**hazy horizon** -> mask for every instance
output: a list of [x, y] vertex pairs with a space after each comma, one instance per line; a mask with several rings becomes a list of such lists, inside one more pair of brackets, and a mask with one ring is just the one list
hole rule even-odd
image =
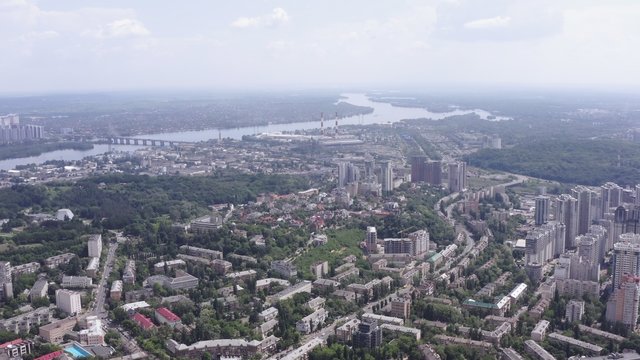
[[469, 0], [405, 1], [296, 2], [292, 0], [248, 2], [193, 1], [186, 6], [181, 3], [158, 3], [154, 1], [0, 0], [0, 43], [4, 50], [0, 62], [3, 81], [0, 85], [1, 96], [126, 91], [248, 91], [359, 90], [386, 89], [433, 91], [505, 91], [509, 89], [528, 90], [584, 90], [604, 92], [633, 92], [640, 88], [640, 72], [632, 71], [640, 60], [640, 40], [634, 35], [640, 33], [640, 3], [632, 1], [535, 1], [499, 0], [475, 2]]

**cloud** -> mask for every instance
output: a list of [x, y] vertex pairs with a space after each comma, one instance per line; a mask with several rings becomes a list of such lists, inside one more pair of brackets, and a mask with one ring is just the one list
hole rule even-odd
[[287, 12], [282, 8], [274, 8], [270, 14], [263, 15], [254, 17], [240, 17], [231, 23], [232, 27], [240, 28], [261, 27], [274, 27], [282, 25], [289, 22], [290, 18]]
[[84, 35], [102, 39], [109, 38], [143, 37], [148, 36], [152, 33], [139, 21], [128, 17], [123, 19], [120, 19], [110, 22], [105, 26], [95, 30], [89, 30], [84, 32]]
[[52, 30], [47, 30], [45, 31], [35, 31], [27, 33], [19, 37], [19, 40], [26, 41], [38, 40], [42, 40], [53, 39], [58, 37], [61, 35], [57, 32]]
[[511, 17], [507, 16], [503, 17], [504, 16], [496, 16], [496, 17], [480, 19], [468, 22], [464, 24], [464, 27], [468, 29], [477, 29], [498, 28], [508, 27], [511, 21]]

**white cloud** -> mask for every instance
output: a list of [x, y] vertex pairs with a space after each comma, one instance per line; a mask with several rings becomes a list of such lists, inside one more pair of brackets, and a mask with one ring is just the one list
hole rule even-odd
[[105, 26], [95, 30], [88, 30], [83, 33], [83, 35], [102, 39], [107, 38], [141, 37], [150, 35], [151, 33], [140, 21], [129, 18], [123, 18], [125, 19], [120, 19], [110, 22]]
[[511, 21], [511, 17], [507, 16], [503, 17], [504, 16], [496, 16], [496, 17], [480, 19], [468, 22], [464, 24], [464, 27], [468, 29], [477, 29], [498, 28], [508, 27]]
[[274, 8], [270, 14], [263, 15], [254, 17], [240, 17], [231, 23], [232, 27], [240, 28], [259, 27], [273, 27], [285, 24], [285, 23], [289, 22], [290, 18], [287, 12], [282, 8]]
[[19, 37], [19, 40], [26, 41], [38, 40], [42, 40], [53, 39], [58, 37], [61, 35], [57, 32], [52, 30], [47, 30], [45, 31], [35, 31], [27, 33]]

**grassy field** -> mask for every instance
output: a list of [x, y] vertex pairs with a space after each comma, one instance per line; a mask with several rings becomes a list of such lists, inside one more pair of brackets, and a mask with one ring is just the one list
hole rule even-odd
[[343, 258], [349, 255], [355, 255], [359, 257], [363, 254], [359, 247], [359, 243], [364, 240], [364, 232], [359, 229], [340, 229], [327, 231], [328, 241], [327, 245], [312, 248], [307, 251], [297, 258], [295, 262], [299, 271], [303, 273], [306, 277], [310, 275], [310, 265], [319, 261], [328, 261], [330, 266], [332, 266]]

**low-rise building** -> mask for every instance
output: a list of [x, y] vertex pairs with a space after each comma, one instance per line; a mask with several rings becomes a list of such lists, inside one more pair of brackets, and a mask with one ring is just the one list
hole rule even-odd
[[85, 270], [88, 276], [93, 277], [95, 277], [99, 269], [100, 258], [98, 257], [91, 257], [89, 262]]
[[46, 279], [42, 278], [36, 281], [30, 291], [29, 294], [30, 301], [32, 302], [37, 299], [48, 296], [47, 295], [49, 286], [48, 287], [48, 282]]
[[384, 331], [388, 331], [394, 333], [398, 333], [408, 335], [413, 337], [417, 340], [420, 340], [421, 336], [421, 331], [420, 329], [412, 328], [404, 326], [388, 324], [383, 324], [379, 327]]
[[393, 317], [381, 315], [370, 313], [364, 313], [361, 318], [362, 321], [371, 322], [375, 322], [379, 324], [383, 324], [400, 325], [400, 326], [404, 325], [404, 320], [396, 317]]
[[161, 274], [166, 273], [167, 270], [171, 270], [180, 268], [184, 268], [186, 265], [185, 261], [181, 259], [176, 259], [172, 260], [162, 261], [154, 264], [154, 272], [157, 274]]
[[110, 289], [110, 298], [114, 301], [120, 301], [122, 297], [123, 286], [123, 282], [120, 280], [114, 280]]
[[145, 316], [137, 312], [132, 315], [131, 317], [132, 320], [145, 331], [154, 330], [155, 326], [151, 320]]
[[165, 307], [161, 307], [156, 309], [154, 313], [156, 320], [161, 324], [166, 324], [171, 327], [175, 327], [176, 325], [181, 324], [181, 318], [175, 314]]
[[8, 332], [12, 332], [17, 334], [23, 332], [27, 333], [34, 327], [50, 322], [52, 318], [53, 307], [42, 307], [7, 319], [0, 320], [0, 329]]
[[90, 316], [86, 318], [86, 329], [83, 329], [78, 332], [78, 336], [81, 344], [86, 345], [93, 346], [104, 345], [104, 340], [105, 332], [102, 327], [102, 321], [98, 317], [94, 316]]
[[61, 286], [64, 288], [87, 288], [93, 285], [91, 277], [81, 276], [63, 276]]
[[549, 321], [545, 320], [540, 320], [536, 325], [532, 331], [531, 334], [531, 338], [534, 340], [538, 342], [542, 342], [544, 339], [546, 335], [547, 330], [550, 324]]
[[336, 328], [336, 334], [337, 340], [343, 343], [350, 344], [351, 342], [353, 333], [357, 330], [360, 323], [360, 319], [351, 319], [345, 323], [340, 326]]
[[249, 280], [256, 277], [258, 273], [254, 270], [245, 270], [243, 271], [235, 272], [227, 274], [226, 278], [234, 280], [240, 280], [244, 281]]
[[277, 274], [285, 278], [292, 278], [297, 276], [297, 270], [294, 264], [289, 261], [285, 260], [275, 260], [271, 262], [271, 269]]
[[492, 344], [484, 341], [478, 341], [465, 338], [455, 337], [444, 335], [435, 335], [434, 340], [439, 343], [446, 345], [450, 344], [459, 345], [471, 348], [483, 352], [489, 351], [494, 348]]
[[598, 329], [580, 324], [578, 326], [580, 330], [581, 331], [585, 333], [591, 334], [605, 339], [607, 340], [611, 340], [620, 343], [627, 339], [626, 338], [622, 336], [608, 332]]
[[185, 245], [180, 246], [180, 251], [189, 255], [199, 257], [206, 258], [210, 260], [221, 259], [223, 258], [223, 253], [219, 251], [191, 246]]
[[307, 293], [311, 293], [312, 287], [312, 282], [304, 280], [279, 292], [274, 295], [267, 297], [267, 302], [272, 303], [288, 299], [292, 297], [296, 294], [305, 292]]
[[589, 343], [570, 337], [557, 333], [549, 333], [548, 338], [562, 343], [578, 347], [591, 353], [595, 355], [602, 353], [603, 348], [597, 345]]
[[536, 342], [532, 340], [526, 340], [524, 346], [526, 352], [536, 359], [543, 360], [555, 360], [557, 359]]
[[145, 286], [152, 287], [156, 284], [160, 284], [160, 285], [172, 290], [177, 290], [192, 289], [197, 287], [199, 282], [198, 278], [194, 276], [183, 271], [179, 271], [176, 273], [176, 277], [172, 278], [164, 275], [154, 275], [147, 278], [144, 283]]
[[123, 283], [128, 284], [135, 284], [136, 276], [136, 268], [135, 261], [133, 260], [127, 260], [125, 267], [123, 271], [122, 279]]
[[211, 261], [211, 266], [217, 274], [223, 275], [225, 274], [232, 269], [233, 266], [231, 262], [224, 260], [218, 259], [216, 259]]
[[258, 314], [259, 321], [264, 322], [266, 322], [277, 318], [278, 314], [278, 310], [274, 307], [269, 307]]
[[166, 346], [168, 350], [174, 357], [199, 358], [206, 352], [217, 359], [224, 358], [248, 358], [258, 353], [268, 353], [274, 350], [278, 339], [274, 337], [269, 337], [261, 341], [254, 340], [250, 341], [242, 339], [221, 339], [200, 341], [190, 345], [180, 344], [172, 339], [166, 341]]
[[122, 309], [126, 312], [131, 314], [138, 309], [147, 308], [151, 306], [145, 301], [137, 301], [139, 302], [128, 303], [121, 306]]
[[524, 360], [524, 358], [512, 348], [502, 348], [502, 355], [501, 360]]
[[33, 342], [28, 340], [24, 340], [20, 338], [12, 341], [0, 344], [0, 359], [22, 359], [24, 355], [31, 354], [33, 346]]
[[323, 325], [327, 317], [327, 313], [325, 309], [321, 308], [306, 316], [300, 320], [296, 324], [296, 330], [304, 334], [308, 334], [317, 330]]
[[54, 256], [45, 259], [45, 266], [50, 269], [56, 268], [57, 267], [62, 264], [66, 264], [70, 262], [72, 258], [76, 257], [76, 254], [70, 253], [66, 253]]
[[330, 292], [339, 287], [340, 283], [336, 281], [329, 279], [318, 279], [313, 282], [313, 288], [318, 290], [322, 292]]
[[19, 265], [13, 266], [11, 269], [11, 273], [15, 276], [19, 276], [24, 274], [28, 274], [35, 273], [40, 270], [41, 265], [37, 262], [29, 262], [31, 263], [27, 263]]
[[264, 279], [260, 279], [256, 281], [256, 290], [258, 291], [269, 288], [273, 285], [277, 285], [287, 287], [291, 286], [291, 283], [287, 280], [276, 278], [266, 278]]
[[355, 292], [351, 291], [338, 289], [331, 293], [332, 296], [341, 299], [345, 301], [354, 302], [357, 300], [357, 295]]
[[77, 318], [72, 317], [56, 321], [49, 324], [40, 326], [39, 329], [39, 336], [43, 337], [47, 342], [56, 343], [62, 343], [64, 335], [73, 330], [77, 322]]

